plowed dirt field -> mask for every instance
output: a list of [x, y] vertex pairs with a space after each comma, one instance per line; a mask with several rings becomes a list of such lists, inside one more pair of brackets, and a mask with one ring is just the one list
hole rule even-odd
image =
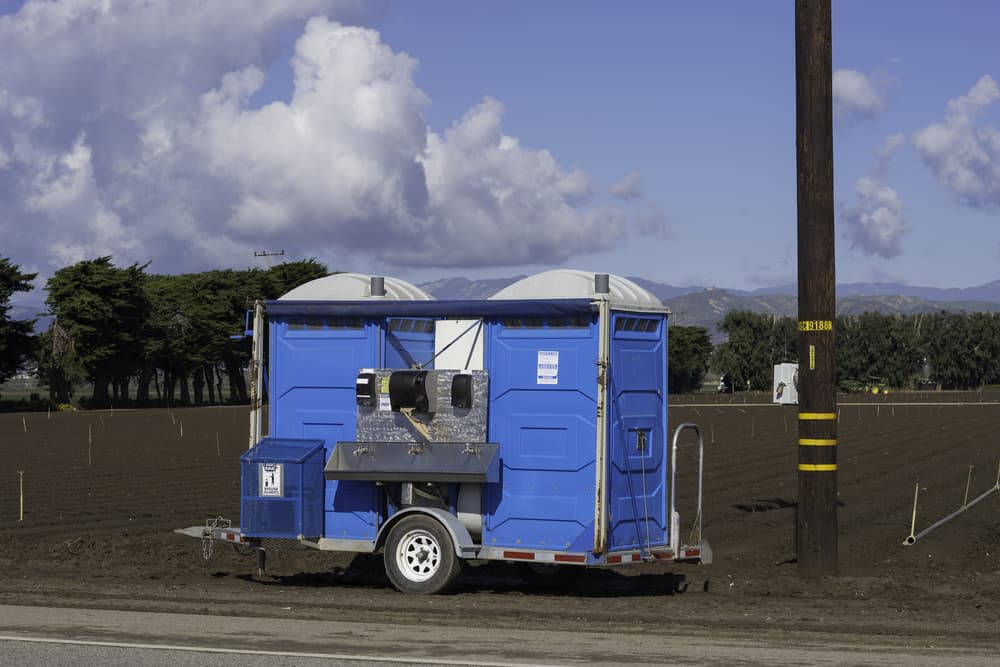
[[[799, 578], [794, 560], [797, 407], [766, 404], [767, 396], [671, 397], [671, 426], [690, 421], [702, 426], [705, 441], [704, 530], [715, 551], [715, 563], [705, 566], [654, 563], [613, 570], [589, 570], [565, 591], [530, 590], [506, 564], [473, 564], [453, 596], [406, 596], [392, 590], [376, 559], [295, 549], [269, 554], [269, 578], [254, 580], [255, 555], [218, 542], [206, 554], [200, 541], [171, 532], [219, 516], [239, 521], [239, 455], [247, 448], [247, 409], [224, 408], [0, 415], [0, 587], [7, 603], [305, 618], [516, 628], [544, 626], [555, 629], [591, 624], [612, 633], [668, 633], [677, 628], [751, 636], [756, 630], [843, 633], [915, 646], [1000, 645], [1000, 491], [907, 547], [915, 484], [920, 483], [917, 531], [960, 508], [967, 494], [970, 500], [996, 486], [1000, 461], [1000, 394], [936, 393], [839, 397], [839, 576], [815, 580]], [[684, 519], [692, 518], [695, 469], [689, 453], [681, 459], [678, 494]], [[23, 479], [23, 521], [18, 498]]]

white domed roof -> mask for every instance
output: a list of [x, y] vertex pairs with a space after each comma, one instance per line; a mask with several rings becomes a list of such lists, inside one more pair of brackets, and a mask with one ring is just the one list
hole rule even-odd
[[[569, 269], [559, 269], [544, 272], [527, 277], [510, 285], [494, 294], [490, 299], [549, 299], [572, 298], [593, 298], [599, 296], [595, 290], [595, 273]], [[609, 295], [612, 304], [649, 308], [663, 308], [662, 302], [652, 294], [632, 281], [612, 274], [609, 278]]]
[[303, 284], [282, 295], [278, 300], [287, 301], [340, 301], [373, 299], [396, 300], [434, 300], [433, 296], [415, 285], [406, 281], [391, 277], [384, 277], [385, 295], [372, 297], [371, 292], [371, 275], [347, 272], [329, 275]]

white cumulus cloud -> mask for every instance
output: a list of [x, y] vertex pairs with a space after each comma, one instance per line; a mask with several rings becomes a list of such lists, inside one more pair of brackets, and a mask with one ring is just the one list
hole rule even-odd
[[889, 162], [896, 151], [905, 144], [905, 138], [900, 134], [889, 136], [883, 143], [878, 154], [878, 161], [871, 175], [858, 179], [855, 186], [860, 201], [841, 215], [845, 236], [853, 247], [868, 255], [889, 258], [899, 255], [902, 249], [902, 238], [910, 231], [903, 212], [903, 200], [895, 190], [884, 183]]
[[873, 117], [883, 112], [885, 108], [885, 100], [883, 94], [869, 77], [858, 71], [846, 69], [834, 71], [832, 81], [833, 107], [834, 117], [838, 120], [859, 120]]
[[1000, 98], [1000, 89], [994, 79], [988, 75], [982, 77], [967, 93], [948, 102], [944, 121], [927, 126], [913, 135], [913, 142], [924, 163], [929, 167], [940, 184], [971, 207], [996, 209], [1000, 204], [1000, 131], [991, 126], [979, 127], [976, 123], [977, 117]]
[[[421, 111], [431, 100], [413, 81], [418, 60], [385, 44], [376, 31], [347, 24], [357, 16], [357, 3], [333, 0], [287, 0], [283, 2], [172, 0], [168, 3], [117, 3], [83, 0], [29, 1], [19, 13], [0, 18], [0, 39], [6, 56], [0, 68], [0, 232], [19, 249], [13, 260], [52, 269], [88, 257], [112, 253], [118, 263], [154, 261], [150, 271], [171, 272], [222, 266], [246, 266], [254, 250], [282, 247], [291, 256], [315, 256], [334, 266], [348, 258], [399, 266], [458, 267], [561, 262], [575, 255], [609, 249], [631, 233], [656, 233], [658, 225], [634, 222], [620, 210], [594, 205], [591, 178], [579, 169], [563, 167], [548, 150], [526, 147], [502, 130], [503, 104], [486, 97], [441, 133], [427, 126]], [[252, 101], [288, 30], [302, 31], [295, 44], [291, 99], [255, 106]]]
[[624, 200], [630, 200], [640, 198], [643, 194], [641, 174], [637, 171], [633, 171], [628, 174], [621, 180], [614, 184], [610, 188], [610, 193], [617, 198]]
[[856, 187], [861, 203], [847, 212], [844, 217], [847, 228], [847, 236], [853, 247], [858, 248], [866, 254], [890, 258], [900, 254], [902, 237], [909, 229], [902, 212], [903, 202], [895, 190], [870, 177], [863, 177], [857, 181]]
[[897, 133], [886, 138], [879, 150], [878, 155], [879, 159], [878, 170], [884, 171], [887, 166], [889, 161], [898, 149], [905, 145], [906, 141], [905, 136], [901, 133]]
[[92, 0], [28, 1], [18, 13], [0, 17], [0, 43], [5, 46], [0, 72], [0, 151], [6, 156], [0, 175], [0, 231], [15, 262], [48, 270], [86, 258], [112, 253], [119, 263], [154, 260], [153, 270], [166, 271], [200, 267], [250, 250], [214, 232], [226, 207], [227, 184], [197, 179], [204, 171], [188, 149], [190, 122], [199, 111], [201, 96], [219, 84], [227, 72], [263, 67], [280, 52], [281, 34], [316, 12], [353, 11], [353, 3], [324, 0], [290, 0], [280, 3], [190, 1], [111, 3]]

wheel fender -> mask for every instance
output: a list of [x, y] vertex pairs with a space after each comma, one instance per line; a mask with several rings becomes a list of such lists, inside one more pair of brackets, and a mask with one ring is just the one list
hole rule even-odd
[[457, 517], [440, 508], [418, 507], [410, 507], [397, 512], [380, 528], [377, 538], [377, 548], [382, 548], [389, 533], [395, 524], [408, 515], [421, 514], [430, 516], [443, 525], [450, 535], [457, 555], [461, 558], [473, 558], [479, 553], [479, 547], [475, 545], [469, 532]]

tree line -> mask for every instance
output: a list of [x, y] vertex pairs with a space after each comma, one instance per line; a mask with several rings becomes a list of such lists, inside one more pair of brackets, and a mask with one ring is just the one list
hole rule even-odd
[[[1000, 313], [943, 312], [895, 315], [874, 312], [837, 316], [834, 325], [836, 340], [835, 365], [836, 379], [843, 389], [855, 383], [877, 378], [888, 386], [901, 389], [934, 386], [944, 389], [967, 390], [1000, 384]], [[773, 365], [798, 361], [798, 335], [796, 319], [744, 311], [732, 311], [717, 326], [728, 338], [703, 358], [704, 366], [728, 377], [736, 389], [771, 390]]]
[[[32, 365], [55, 403], [70, 403], [75, 387], [90, 384], [89, 406], [160, 402], [195, 404], [248, 400], [243, 370], [249, 362], [250, 344], [243, 336], [245, 312], [256, 299], [273, 299], [308, 281], [327, 275], [327, 268], [315, 260], [284, 263], [268, 269], [220, 270], [178, 275], [148, 274], [147, 265], [115, 266], [111, 257], [100, 257], [60, 269], [46, 282], [48, 314], [54, 319], [46, 331], [34, 333], [35, 320], [14, 320], [9, 301], [15, 293], [31, 291], [36, 274], [26, 273], [8, 259], [0, 257], [0, 382], [5, 382], [27, 364]], [[869, 311], [860, 315], [835, 318], [837, 382], [877, 378], [894, 388], [910, 388], [925, 383], [948, 389], [974, 389], [1000, 383], [1000, 314], [946, 312], [892, 316]], [[770, 391], [774, 364], [798, 361], [796, 320], [748, 311], [732, 311], [717, 325], [727, 341], [713, 347], [707, 328], [673, 326], [669, 328], [668, 387], [672, 394], [698, 391], [710, 370], [726, 378], [730, 388]]]
[[34, 362], [38, 379], [48, 387], [51, 401], [69, 404], [76, 386], [90, 384], [89, 407], [156, 402], [195, 404], [222, 402], [224, 394], [234, 401], [247, 401], [247, 389], [243, 371], [249, 362], [250, 344], [243, 336], [246, 311], [256, 299], [273, 299], [301, 284], [328, 274], [327, 268], [314, 260], [284, 263], [268, 269], [220, 270], [178, 275], [147, 274], [147, 265], [115, 266], [110, 256], [83, 261], [58, 270], [46, 283], [48, 313], [53, 319], [46, 332], [34, 334], [34, 321], [10, 319], [10, 297], [17, 292], [30, 291], [35, 274], [24, 273], [8, 259], [0, 258], [0, 382], [5, 381], [27, 363]]

